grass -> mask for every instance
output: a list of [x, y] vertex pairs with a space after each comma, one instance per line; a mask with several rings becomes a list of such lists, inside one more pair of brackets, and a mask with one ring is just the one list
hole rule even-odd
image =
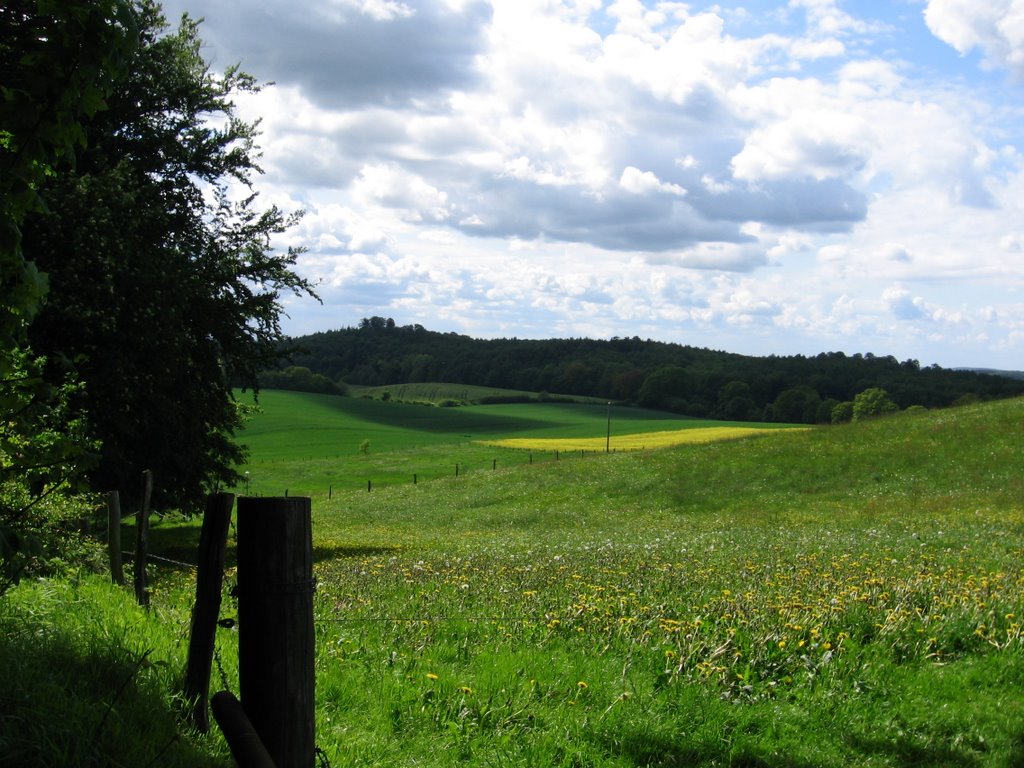
[[[653, 446], [653, 438], [636, 440], [635, 435], [667, 431], [704, 430], [710, 427], [750, 429], [750, 424], [689, 419], [651, 410], [590, 404], [543, 403], [440, 408], [414, 404], [269, 390], [260, 393], [259, 413], [247, 426], [240, 438], [251, 450], [251, 461], [246, 468], [248, 483], [237, 491], [257, 495], [327, 495], [333, 490], [377, 488], [448, 477], [475, 471], [560, 460], [573, 451], [604, 451], [608, 441], [613, 452]], [[757, 425], [769, 429], [787, 425]], [[510, 439], [521, 442], [502, 445]]]
[[[379, 488], [344, 491], [314, 498], [317, 659], [317, 740], [334, 765], [757, 766], [1024, 766], [1024, 508], [1020, 470], [1023, 400], [1009, 401], [833, 428], [779, 432], [729, 441], [512, 466]], [[132, 675], [150, 720], [170, 730], [174, 707], [157, 693], [171, 685], [178, 670], [192, 576], [187, 569], [157, 569], [153, 609], [147, 615], [96, 578], [69, 585], [27, 584], [4, 598], [4, 628], [27, 626], [7, 664], [54, 640], [57, 648], [32, 675], [62, 669], [65, 653], [122, 665], [102, 694], [72, 693], [84, 701], [121, 702], [114, 689], [148, 648], [146, 669]], [[153, 528], [154, 546], [185, 554], [196, 527], [168, 521]], [[5, 718], [24, 697], [52, 731], [57, 720], [31, 695], [27, 675], [1, 693]], [[218, 738], [197, 739], [184, 732], [176, 747], [198, 750], [195, 764], [225, 764]], [[234, 684], [233, 634], [222, 628], [217, 641]], [[95, 716], [70, 727], [87, 744], [97, 730]], [[123, 764], [146, 764], [165, 741], [166, 729], [147, 742], [153, 751]], [[6, 749], [25, 748], [5, 720]]]
[[180, 725], [182, 709], [180, 698], [187, 645], [188, 605], [181, 592], [150, 613], [138, 608], [131, 592], [111, 587], [108, 580], [93, 575], [23, 584], [0, 599], [0, 665], [5, 683], [0, 688], [0, 766], [176, 766], [197, 768], [228, 765], [228, 750], [217, 732], [204, 737]]

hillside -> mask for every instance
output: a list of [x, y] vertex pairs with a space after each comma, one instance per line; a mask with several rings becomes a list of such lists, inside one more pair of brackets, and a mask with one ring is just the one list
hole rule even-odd
[[[1024, 381], [994, 374], [943, 368], [869, 354], [822, 353], [816, 356], [753, 357], [689, 346], [632, 338], [523, 340], [514, 338], [483, 340], [452, 333], [432, 332], [418, 325], [397, 327], [393, 321], [377, 317], [365, 319], [357, 326], [292, 339], [294, 371], [319, 382], [319, 391], [328, 392], [339, 382], [370, 387], [433, 382], [593, 397], [633, 403], [690, 416], [735, 420], [805, 423], [828, 422], [834, 406], [873, 386], [885, 389], [898, 406], [943, 407], [968, 400], [985, 400], [1024, 394]], [[279, 376], [272, 386], [283, 387]]]
[[[760, 766], [764, 768], [1022, 765], [1024, 658], [1020, 442], [1022, 399], [809, 430], [778, 431], [743, 440], [521, 465], [381, 488], [314, 496], [317, 742], [333, 765], [517, 766]], [[152, 608], [141, 608], [105, 575], [25, 581], [0, 602], [0, 661], [9, 672], [0, 695], [0, 711], [23, 714], [0, 721], [0, 765], [232, 766], [218, 729], [203, 737], [178, 721], [194, 576], [176, 563], [193, 557], [199, 525], [168, 519], [154, 521], [150, 546], [175, 562], [154, 562]], [[238, 691], [237, 627], [217, 630], [219, 683]], [[413, 409], [368, 401], [365, 415]], [[234, 619], [233, 603], [225, 599], [223, 615]]]

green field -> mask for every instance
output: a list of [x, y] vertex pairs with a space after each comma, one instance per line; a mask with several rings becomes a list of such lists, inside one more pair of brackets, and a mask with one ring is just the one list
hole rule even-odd
[[584, 450], [604, 452], [607, 443], [611, 451], [636, 449], [635, 441], [625, 441], [624, 436], [684, 429], [705, 429], [711, 426], [774, 428], [786, 425], [762, 425], [689, 419], [651, 410], [602, 404], [543, 403], [469, 406], [448, 408], [357, 398], [268, 390], [259, 394], [259, 411], [239, 437], [251, 450], [248, 487], [237, 490], [257, 495], [320, 495], [335, 489], [402, 484], [452, 476], [458, 463], [460, 473], [518, 466], [570, 457], [570, 450], [580, 455], [576, 446], [546, 446], [537, 450], [505, 448], [484, 443], [508, 438], [562, 439], [599, 438], [597, 447]]
[[[374, 489], [339, 490], [313, 499], [317, 635], [317, 740], [334, 766], [739, 766], [785, 768], [820, 766], [1024, 766], [1024, 481], [1021, 476], [1024, 400], [1008, 401], [806, 431], [783, 431], [729, 441], [512, 466]], [[174, 688], [183, 663], [192, 574], [170, 566], [155, 569], [154, 609], [145, 613], [100, 577], [24, 584], [2, 602], [0, 629], [9, 638], [4, 701], [19, 701], [27, 734], [0, 745], [10, 755], [78, 733], [64, 749], [91, 754], [91, 765], [116, 761], [96, 757], [108, 734], [145, 716], [150, 738], [115, 752], [118, 764], [148, 764], [174, 734], [174, 703], [160, 703], [155, 691]], [[476, 437], [572, 429], [568, 424], [522, 424], [559, 419], [528, 409], [470, 412]], [[154, 765], [230, 765], [220, 736], [184, 735]], [[196, 527], [167, 520], [153, 529], [155, 546], [182, 559], [194, 548]], [[95, 710], [104, 706], [147, 649], [146, 663], [99, 729]], [[237, 688], [233, 630], [221, 629], [217, 638], [228, 684]], [[88, 681], [69, 691], [65, 646], [86, 657], [74, 669]], [[486, 413], [513, 419], [520, 432], [484, 427]], [[398, 431], [407, 423], [400, 409], [373, 422]], [[591, 413], [591, 428], [602, 425], [600, 409]]]

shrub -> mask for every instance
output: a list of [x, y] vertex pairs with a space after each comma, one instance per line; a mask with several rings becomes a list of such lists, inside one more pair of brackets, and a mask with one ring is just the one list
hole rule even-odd
[[884, 415], [898, 411], [899, 407], [890, 399], [886, 390], [877, 387], [867, 389], [855, 396], [853, 403], [852, 419], [855, 422]]

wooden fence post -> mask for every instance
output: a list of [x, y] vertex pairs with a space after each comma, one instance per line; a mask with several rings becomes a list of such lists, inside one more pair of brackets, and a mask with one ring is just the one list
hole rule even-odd
[[243, 497], [238, 500], [237, 523], [239, 646], [239, 681], [241, 704], [277, 768], [312, 768], [315, 758], [314, 634], [313, 607], [311, 500], [307, 497], [272, 498]]
[[124, 577], [121, 544], [121, 509], [118, 491], [112, 491], [107, 494], [108, 506], [108, 549], [111, 571], [112, 581], [119, 585], [124, 585], [125, 581]]
[[209, 715], [207, 706], [211, 668], [215, 647], [216, 629], [221, 603], [221, 591], [231, 513], [234, 502], [233, 494], [219, 493], [208, 496], [198, 545], [196, 595], [191, 622], [191, 631], [185, 683], [185, 699], [191, 704], [193, 724], [203, 733], [209, 730]]
[[276, 768], [274, 763], [239, 702], [230, 691], [220, 691], [212, 697], [211, 704], [214, 715], [223, 732], [237, 764], [242, 768]]
[[149, 607], [149, 594], [147, 586], [146, 568], [148, 553], [148, 538], [150, 505], [153, 486], [153, 474], [151, 470], [144, 470], [143, 475], [143, 492], [139, 510], [137, 514], [135, 558], [134, 563], [134, 588], [139, 605]]

